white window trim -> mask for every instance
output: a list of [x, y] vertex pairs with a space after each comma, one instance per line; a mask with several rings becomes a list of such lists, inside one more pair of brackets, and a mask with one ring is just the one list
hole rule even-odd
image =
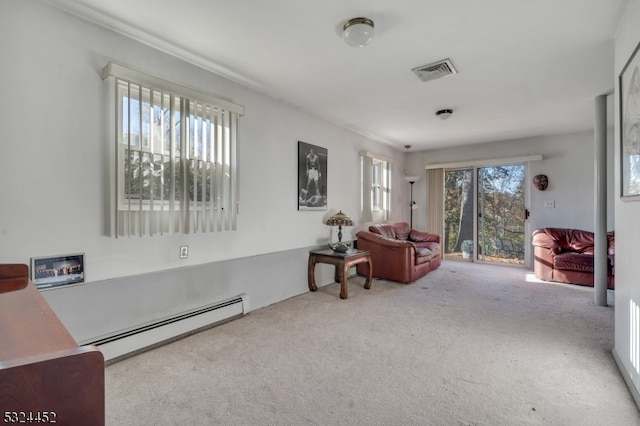
[[[362, 175], [361, 180], [362, 195], [361, 198], [361, 207], [362, 221], [366, 223], [374, 221], [374, 211], [378, 220], [387, 221], [391, 215], [392, 167], [392, 163], [391, 159], [385, 156], [367, 151], [360, 151]], [[373, 204], [373, 192], [374, 188], [373, 175], [373, 169], [376, 164], [384, 164], [385, 162], [387, 166], [387, 182], [381, 182], [381, 198], [380, 203], [375, 206]], [[385, 200], [386, 198], [386, 209], [384, 208]], [[385, 198], [384, 192], [387, 193]]]
[[102, 75], [103, 80], [109, 77], [116, 77], [131, 81], [140, 84], [169, 92], [189, 98], [203, 101], [207, 103], [235, 113], [240, 116], [244, 115], [244, 106], [232, 102], [222, 97], [200, 90], [191, 88], [185, 85], [178, 84], [143, 72], [111, 62], [103, 68]]

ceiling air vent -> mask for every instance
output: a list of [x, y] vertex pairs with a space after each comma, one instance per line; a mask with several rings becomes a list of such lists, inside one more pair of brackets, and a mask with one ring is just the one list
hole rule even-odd
[[418, 77], [421, 81], [425, 82], [443, 77], [450, 75], [457, 74], [457, 71], [449, 58], [443, 60], [426, 65], [422, 66], [412, 69], [412, 70]]

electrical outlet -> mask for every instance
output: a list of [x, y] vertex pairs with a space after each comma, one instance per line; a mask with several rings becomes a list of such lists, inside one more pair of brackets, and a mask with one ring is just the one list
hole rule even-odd
[[188, 246], [184, 245], [180, 247], [180, 257], [181, 259], [185, 259], [188, 258]]
[[545, 200], [544, 203], [544, 207], [547, 208], [555, 208], [555, 201], [553, 200]]

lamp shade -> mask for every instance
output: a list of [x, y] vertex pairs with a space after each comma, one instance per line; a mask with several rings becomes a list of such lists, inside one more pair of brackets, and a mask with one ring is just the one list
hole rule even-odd
[[340, 210], [339, 213], [337, 213], [330, 217], [326, 222], [327, 225], [332, 226], [353, 226], [353, 222], [351, 218]]
[[355, 18], [348, 21], [343, 28], [343, 38], [347, 44], [353, 47], [363, 47], [369, 44], [373, 39], [375, 33], [373, 21], [367, 18]]

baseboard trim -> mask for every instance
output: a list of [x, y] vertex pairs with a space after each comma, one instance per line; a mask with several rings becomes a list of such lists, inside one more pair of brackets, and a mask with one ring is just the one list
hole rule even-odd
[[612, 353], [615, 362], [631, 395], [634, 400], [637, 407], [640, 411], [640, 393], [634, 384], [626, 369], [622, 360], [619, 356], [616, 349], [614, 348], [611, 353]]

